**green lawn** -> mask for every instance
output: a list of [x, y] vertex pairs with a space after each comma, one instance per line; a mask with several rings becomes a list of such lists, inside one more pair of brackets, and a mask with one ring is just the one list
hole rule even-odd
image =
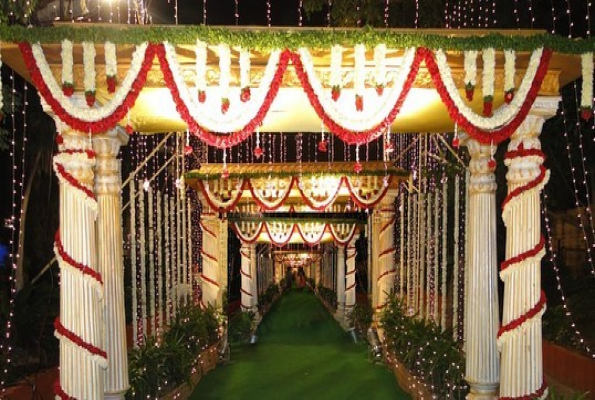
[[411, 398], [397, 385], [395, 377], [385, 366], [372, 364], [368, 359], [367, 345], [363, 343], [354, 344], [311, 292], [291, 291], [278, 302], [262, 322], [257, 333], [259, 340], [257, 344], [232, 346], [231, 363], [217, 368], [205, 376], [196, 387], [191, 399], [240, 399], [244, 400], [281, 399], [407, 399]]

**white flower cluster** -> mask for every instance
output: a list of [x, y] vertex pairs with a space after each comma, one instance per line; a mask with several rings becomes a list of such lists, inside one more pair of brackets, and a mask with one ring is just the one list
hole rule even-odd
[[107, 41], [109, 42], [105, 42], [104, 49], [105, 54], [106, 76], [109, 77], [113, 77], [117, 76], [117, 66], [116, 51], [116, 47], [114, 43]]
[[61, 42], [61, 48], [62, 70], [62, 84], [73, 84], [73, 43], [69, 40], [66, 39]]
[[251, 66], [250, 59], [250, 51], [246, 49], [241, 49], [239, 58], [240, 74], [240, 87], [245, 88], [250, 86], [250, 70]]
[[95, 46], [93, 42], [82, 42], [83, 52], [83, 57], [84, 79], [84, 88], [85, 92], [95, 92], [96, 88], [96, 80], [95, 59], [96, 53]]
[[592, 108], [593, 102], [593, 75], [594, 71], [593, 54], [592, 52], [581, 54], [583, 83], [582, 89], [581, 102], [581, 108]]
[[507, 92], [514, 90], [515, 86], [515, 66], [516, 56], [514, 50], [504, 50], [504, 56], [505, 60], [504, 67], [504, 91]]
[[366, 60], [365, 55], [366, 49], [363, 44], [357, 44], [354, 48], [354, 90], [356, 96], [363, 96], [365, 89], [365, 82], [366, 72], [365, 68]]
[[207, 53], [207, 47], [206, 43], [199, 40], [197, 40], [195, 48], [195, 63], [196, 75], [195, 79], [196, 89], [199, 91], [206, 91], [206, 75]]
[[339, 45], [335, 45], [331, 48], [330, 73], [330, 83], [329, 81], [331, 87], [338, 86], [342, 86], [342, 66], [343, 48]]
[[487, 48], [483, 50], [482, 56], [483, 60], [482, 77], [482, 90], [484, 98], [487, 97], [493, 98], [494, 92], [495, 68], [495, 52], [494, 48]]
[[375, 74], [375, 86], [382, 86], [386, 85], [386, 44], [380, 44], [375, 47], [374, 52]]
[[477, 65], [477, 61], [478, 51], [474, 50], [470, 51], [464, 51], [464, 66], [465, 76], [464, 80], [466, 85], [470, 85], [474, 87], [476, 86]]
[[221, 98], [229, 98], [230, 75], [231, 61], [231, 53], [229, 45], [223, 43], [218, 45], [219, 53], [219, 71], [220, 69], [219, 85], [221, 96]]

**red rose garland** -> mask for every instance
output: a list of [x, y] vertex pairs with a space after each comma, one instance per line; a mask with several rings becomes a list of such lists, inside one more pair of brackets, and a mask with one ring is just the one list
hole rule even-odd
[[64, 337], [78, 346], [82, 348], [92, 355], [94, 356], [98, 356], [107, 360], [107, 353], [103, 350], [97, 347], [90, 343], [86, 342], [80, 337], [75, 333], [69, 330], [61, 324], [60, 319], [56, 318], [54, 325], [55, 331], [60, 335]]
[[160, 44], [156, 46], [156, 52], [164, 78], [165, 83], [170, 91], [173, 100], [176, 105], [176, 109], [180, 116], [188, 126], [189, 130], [193, 132], [203, 141], [212, 146], [222, 149], [228, 148], [240, 143], [248, 137], [260, 126], [279, 90], [281, 85], [283, 76], [287, 67], [290, 57], [290, 53], [286, 50], [281, 53], [280, 60], [269, 90], [260, 109], [254, 118], [250, 121], [240, 130], [236, 132], [228, 134], [219, 134], [213, 133], [201, 127], [191, 115], [186, 105], [180, 96], [179, 90], [176, 85], [170, 68], [166, 58], [164, 45]]
[[82, 273], [82, 274], [90, 277], [102, 285], [103, 283], [101, 274], [86, 265], [75, 260], [65, 251], [62, 243], [60, 237], [60, 231], [58, 230], [55, 235], [55, 247], [58, 254], [68, 265], [76, 269]]
[[395, 119], [416, 78], [420, 63], [422, 59], [420, 49], [418, 49], [403, 87], [402, 91], [393, 108], [382, 122], [366, 131], [354, 132], [347, 130], [334, 121], [325, 111], [320, 101], [315, 94], [306, 74], [299, 53], [291, 53], [291, 59], [304, 91], [305, 91], [312, 106], [324, 123], [335, 135], [348, 144], [364, 144], [379, 137], [385, 130]]
[[[546, 298], [545, 293], [541, 291], [539, 300], [528, 310], [501, 327], [498, 332], [498, 339], [506, 333], [518, 329], [525, 323], [544, 311], [546, 306]], [[504, 271], [512, 267], [517, 266], [528, 259], [536, 256], [544, 250], [545, 246], [545, 240], [542, 235], [540, 240], [533, 248], [509, 258], [502, 263], [500, 269]], [[511, 200], [536, 187], [543, 183], [547, 176], [547, 170], [540, 164], [540, 174], [531, 181], [524, 185], [517, 188], [508, 194], [503, 203], [502, 208], [505, 209], [509, 204]], [[523, 157], [539, 157], [543, 160], [545, 157], [543, 153], [540, 149], [524, 149], [522, 142], [517, 149], [506, 153], [505, 158], [509, 159]], [[547, 389], [547, 385], [544, 378], [541, 387], [534, 393], [517, 397], [500, 397], [501, 400], [531, 400], [535, 398], [541, 398], [545, 393]]]
[[279, 199], [278, 199], [276, 203], [271, 206], [271, 205], [266, 204], [257, 197], [255, 193], [255, 189], [252, 184], [252, 180], [247, 180], [247, 185], [254, 200], [259, 206], [261, 208], [265, 211], [274, 211], [280, 208], [285, 202], [287, 200], [294, 185], [296, 178], [292, 178], [287, 189], [286, 190], [284, 195]]
[[155, 54], [155, 44], [149, 44], [146, 50], [140, 71], [130, 90], [127, 94], [124, 100], [114, 111], [111, 115], [98, 121], [92, 122], [82, 120], [73, 115], [69, 114], [62, 106], [57, 99], [53, 97], [42, 76], [33, 56], [30, 43], [20, 42], [19, 47], [28, 70], [31, 76], [32, 81], [41, 95], [51, 108], [54, 113], [65, 123], [74, 129], [83, 132], [102, 133], [114, 127], [125, 117], [128, 110], [132, 108], [146, 81], [147, 75], [153, 63], [153, 59]]
[[72, 396], [70, 396], [62, 389], [59, 379], [59, 378], [55, 381], [54, 386], [54, 394], [60, 398], [62, 400], [76, 400], [76, 398]]
[[241, 187], [237, 192], [238, 192], [235, 198], [224, 207], [222, 207], [215, 202], [211, 197], [210, 193], [205, 186], [202, 180], [198, 180], [198, 186], [200, 191], [202, 192], [210, 207], [215, 210], [228, 211], [233, 210], [241, 198], [243, 190], [245, 189], [246, 184], [246, 180], [242, 180]]
[[473, 138], [484, 144], [492, 143], [497, 144], [510, 137], [525, 119], [529, 112], [540, 90], [543, 80], [546, 75], [551, 57], [553, 52], [549, 49], [544, 49], [537, 72], [527, 95], [526, 100], [521, 107], [517, 115], [506, 125], [493, 131], [482, 130], [476, 127], [459, 112], [441, 79], [439, 70], [433, 53], [428, 49], [420, 49], [421, 54], [425, 62], [434, 84], [452, 119], [465, 131]]

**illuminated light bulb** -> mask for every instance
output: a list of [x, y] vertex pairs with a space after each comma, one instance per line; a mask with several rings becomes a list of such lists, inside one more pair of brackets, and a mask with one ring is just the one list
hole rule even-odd
[[145, 180], [143, 183], [143, 190], [147, 191], [148, 192], [150, 188], [150, 182], [149, 180]]

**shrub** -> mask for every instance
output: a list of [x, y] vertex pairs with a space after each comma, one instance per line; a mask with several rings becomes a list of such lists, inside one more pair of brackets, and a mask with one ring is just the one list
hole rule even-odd
[[372, 322], [373, 318], [373, 312], [370, 300], [367, 298], [365, 302], [358, 302], [354, 307], [348, 317], [350, 324], [354, 327], [361, 337], [366, 337], [366, 333]]
[[229, 329], [228, 333], [230, 342], [240, 343], [244, 343], [249, 341], [253, 328], [253, 324], [255, 316], [254, 312], [250, 311], [239, 311], [230, 317], [229, 325]]

